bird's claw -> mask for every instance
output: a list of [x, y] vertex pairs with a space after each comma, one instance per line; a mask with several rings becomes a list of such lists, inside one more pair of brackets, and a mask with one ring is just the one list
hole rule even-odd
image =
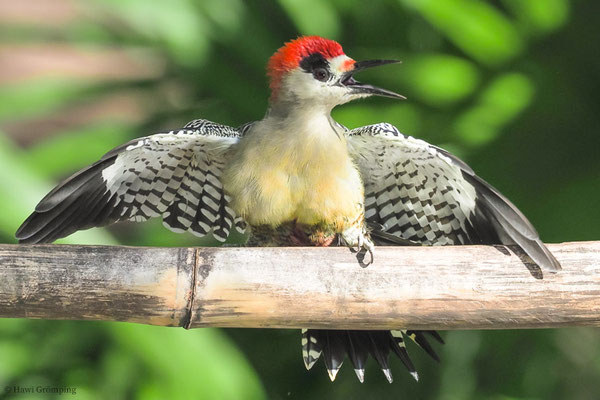
[[368, 253], [370, 257], [369, 261], [365, 263], [364, 260], [364, 255], [363, 258], [362, 263], [364, 263], [366, 267], [374, 262], [374, 245], [370, 238], [367, 238], [360, 247], [361, 247], [361, 251], [364, 251]]
[[363, 236], [362, 234], [358, 236], [358, 240], [357, 245], [356, 252], [358, 252], [363, 248], [364, 242], [364, 234]]
[[[361, 229], [350, 229], [342, 234], [341, 236], [346, 245], [350, 247], [351, 251], [357, 253], [357, 257], [362, 266], [367, 266], [374, 262], [374, 250], [375, 246], [367, 232], [366, 232]], [[368, 262], [364, 261], [366, 253], [370, 254]]]

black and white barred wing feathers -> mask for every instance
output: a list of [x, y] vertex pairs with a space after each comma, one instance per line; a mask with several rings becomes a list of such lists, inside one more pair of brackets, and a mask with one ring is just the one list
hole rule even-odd
[[131, 141], [110, 151], [95, 163], [81, 170], [60, 184], [41, 200], [34, 211], [15, 234], [21, 243], [33, 243], [50, 242], [79, 230], [120, 221], [144, 221], [150, 218], [161, 216], [166, 227], [175, 232], [188, 231], [200, 237], [211, 233], [218, 241], [224, 241], [234, 225], [242, 233], [246, 225], [228, 205], [229, 201], [220, 181], [220, 176], [229, 156], [231, 146], [238, 142], [240, 135], [239, 130], [204, 120], [195, 120], [179, 130], [156, 134]]
[[495, 189], [476, 175], [464, 162], [444, 150], [417, 139], [402, 135], [392, 124], [383, 123], [350, 130], [347, 134], [349, 150], [359, 168], [365, 187], [365, 216], [368, 224], [374, 227], [373, 236], [383, 242], [394, 242], [397, 237], [401, 244], [409, 243], [432, 245], [473, 244], [517, 244], [540, 266], [551, 271], [560, 270], [560, 265], [541, 241], [535, 229], [522, 213], [507, 199]]

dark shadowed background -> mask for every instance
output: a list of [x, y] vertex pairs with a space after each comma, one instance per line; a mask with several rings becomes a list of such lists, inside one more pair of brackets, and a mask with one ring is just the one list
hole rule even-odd
[[[349, 128], [388, 120], [403, 132], [433, 142], [459, 155], [481, 175], [508, 196], [530, 218], [546, 242], [600, 239], [600, 108], [599, 3], [590, 1], [544, 0], [372, 0], [314, 0], [244, 1], [239, 0], [105, 1], [48, 0], [0, 1], [0, 242], [15, 243], [13, 233], [45, 193], [60, 180], [124, 141], [203, 118], [235, 126], [263, 117], [268, 96], [265, 68], [268, 57], [285, 41], [302, 34], [317, 34], [338, 40], [353, 59], [400, 58], [404, 64], [366, 73], [358, 78], [407, 95], [407, 101], [373, 98], [335, 109], [334, 117]], [[422, 378], [416, 384], [397, 359], [393, 361], [395, 382], [390, 386], [371, 360], [364, 385], [358, 383], [350, 366], [343, 367], [335, 383], [330, 383], [321, 361], [308, 373], [302, 364], [299, 331], [211, 329], [188, 331], [128, 324], [64, 321], [0, 320], [0, 394], [5, 386], [76, 386], [78, 399], [185, 399], [189, 398], [232, 399], [382, 399], [591, 399], [600, 393], [600, 330], [580, 329], [444, 333], [447, 345], [438, 347], [443, 362], [438, 365], [415, 348], [410, 348]], [[190, 236], [173, 234], [156, 222], [79, 232], [61, 243], [181, 246], [215, 244]], [[52, 397], [50, 394], [18, 395], [18, 399]], [[425, 273], [436, 274], [434, 265]]]

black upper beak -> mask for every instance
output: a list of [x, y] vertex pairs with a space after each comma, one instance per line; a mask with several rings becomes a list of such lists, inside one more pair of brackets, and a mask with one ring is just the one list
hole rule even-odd
[[356, 62], [353, 69], [343, 74], [340, 80], [340, 84], [353, 89], [354, 93], [362, 93], [382, 96], [400, 99], [406, 99], [404, 96], [388, 90], [359, 82], [354, 79], [353, 75], [358, 72], [370, 68], [390, 64], [399, 63], [402, 61], [394, 60], [367, 60], [365, 61]]

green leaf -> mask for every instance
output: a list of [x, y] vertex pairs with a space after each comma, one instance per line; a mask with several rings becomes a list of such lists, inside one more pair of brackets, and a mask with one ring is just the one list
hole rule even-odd
[[516, 18], [522, 22], [523, 29], [539, 34], [544, 34], [555, 30], [562, 26], [568, 21], [570, 4], [565, 0], [503, 0], [503, 2], [514, 14]]
[[[410, 135], [419, 130], [421, 122], [421, 116], [418, 109], [414, 105], [406, 104], [371, 105], [361, 104], [349, 104], [334, 110], [332, 114], [335, 120], [341, 123], [351, 129], [366, 125], [387, 122], [394, 125], [403, 132]], [[379, 102], [379, 99], [372, 101]]]
[[427, 20], [445, 34], [456, 45], [468, 54], [484, 64], [495, 65], [508, 61], [520, 53], [523, 47], [522, 41], [517, 31], [509, 20], [505, 16], [492, 6], [485, 2], [476, 0], [399, 0], [403, 3], [415, 9]]
[[474, 92], [478, 85], [480, 79], [478, 70], [474, 64], [462, 58], [439, 54], [433, 54], [410, 58], [404, 62], [403, 71], [400, 75], [404, 83], [412, 86], [412, 92], [421, 100], [431, 105], [444, 106], [461, 100]]
[[262, 399], [267, 398], [255, 372], [235, 346], [221, 331], [209, 328], [190, 330], [142, 325], [127, 323], [115, 323], [111, 325], [114, 338], [125, 347], [131, 350], [137, 357], [143, 361], [152, 378], [143, 385], [142, 393], [148, 394], [150, 398], [188, 399], [193, 398], [237, 399]]
[[455, 131], [463, 143], [471, 147], [484, 145], [496, 138], [502, 127], [511, 121], [531, 103], [534, 91], [534, 87], [527, 77], [518, 73], [507, 73], [498, 77], [485, 89], [476, 105], [458, 117], [455, 123]]
[[205, 59], [210, 47], [211, 25], [202, 14], [198, 12], [192, 1], [186, 0], [173, 0], [166, 2], [155, 2], [150, 6], [146, 0], [113, 0], [109, 1], [95, 1], [96, 6], [124, 21], [142, 38], [154, 47], [161, 47], [168, 51], [181, 66], [196, 67]]
[[300, 32], [306, 35], [318, 35], [329, 38], [334, 38], [338, 36], [340, 32], [340, 22], [334, 8], [327, 2], [316, 0], [279, 0], [279, 4], [283, 7]]
[[92, 85], [83, 81], [78, 81], [45, 77], [39, 77], [41, 78], [31, 79], [24, 83], [15, 83], [3, 86], [0, 92], [0, 119], [14, 119], [47, 113], [60, 107], [66, 103], [75, 101], [81, 98], [84, 94]]
[[111, 149], [126, 142], [132, 135], [126, 124], [104, 122], [77, 129], [76, 131], [55, 135], [37, 144], [22, 155], [22, 160], [35, 170], [40, 178], [55, 179], [70, 175], [79, 169], [94, 162]]

